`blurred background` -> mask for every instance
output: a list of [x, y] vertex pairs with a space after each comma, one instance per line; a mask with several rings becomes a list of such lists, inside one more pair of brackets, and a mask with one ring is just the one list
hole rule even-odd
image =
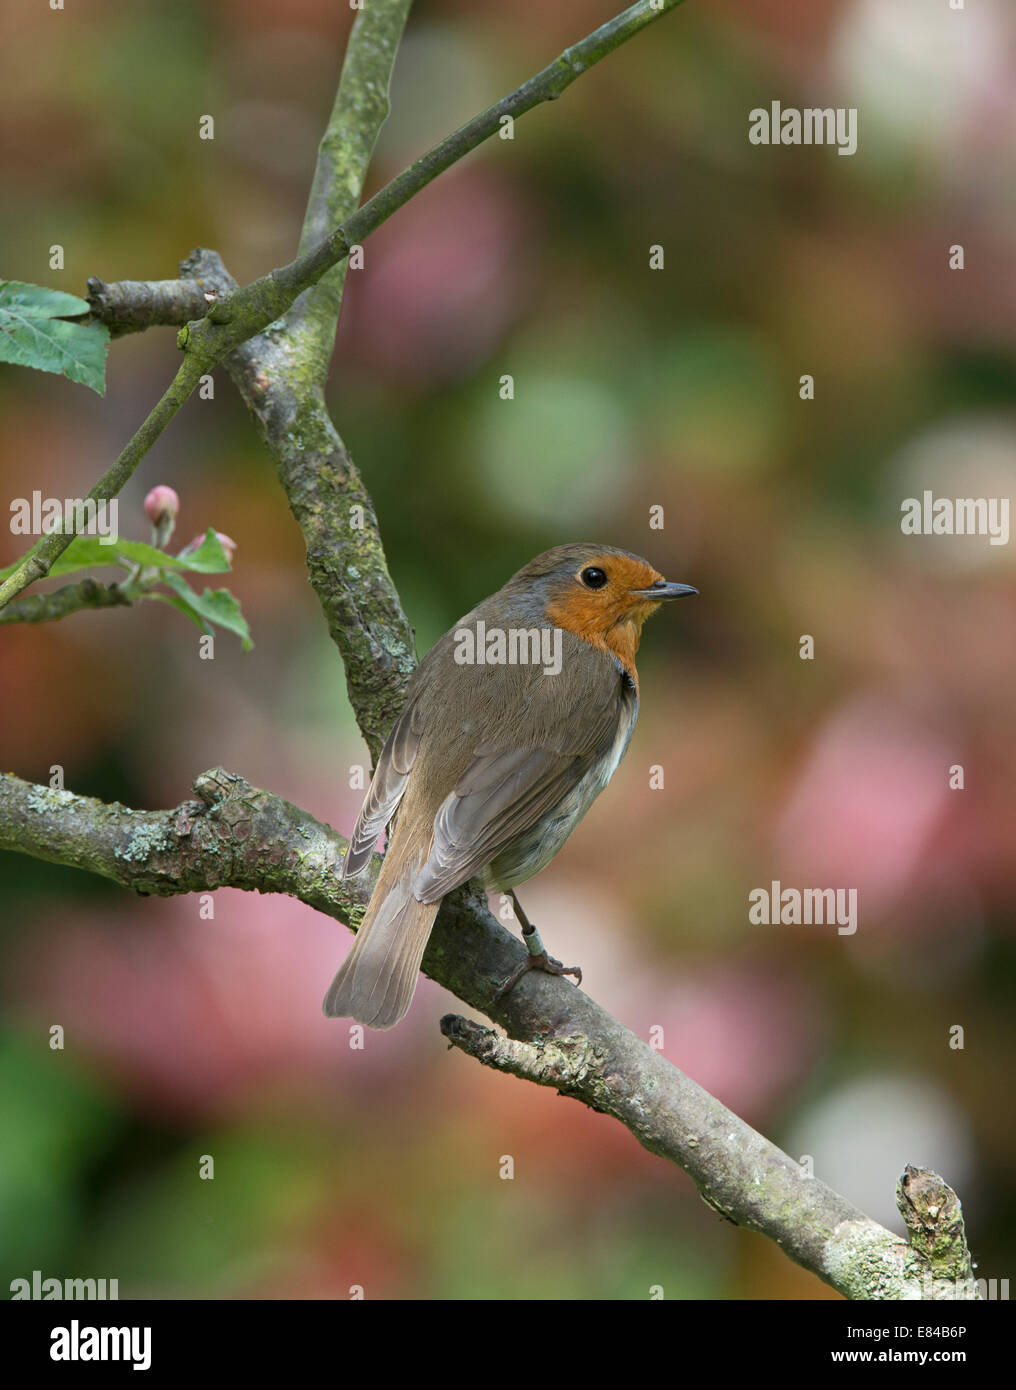
[[[1012, 1102], [1016, 797], [1014, 542], [900, 534], [903, 498], [1016, 494], [1014, 14], [999, 0], [956, 10], [915, 0], [693, 0], [448, 173], [368, 240], [364, 270], [350, 273], [329, 402], [376, 503], [390, 562], [421, 650], [536, 552], [569, 539], [629, 547], [702, 594], [653, 621], [642, 644], [642, 717], [626, 761], [565, 850], [520, 896], [557, 955], [582, 962], [589, 992], [642, 1036], [660, 1026], [666, 1056], [871, 1215], [901, 1231], [893, 1189], [905, 1162], [934, 1166], [962, 1195], [979, 1276], [1015, 1277]], [[347, 1298], [583, 1298], [829, 1298], [837, 1296], [764, 1239], [720, 1221], [678, 1170], [649, 1155], [613, 1121], [447, 1051], [436, 1022], [456, 1001], [426, 980], [405, 1023], [356, 1051], [319, 1003], [350, 938], [340, 927], [290, 899], [218, 891], [210, 921], [194, 897], [147, 902], [74, 870], [0, 856], [1, 1284], [30, 1275], [119, 1278], [121, 1297]], [[291, 258], [352, 12], [331, 0], [6, 6], [2, 17], [4, 276], [84, 294], [85, 278], [170, 278], [193, 245], [215, 246], [241, 282]], [[167, 606], [89, 613], [0, 635], [0, 767], [45, 784], [58, 764], [69, 789], [152, 809], [177, 804], [201, 770], [220, 763], [348, 832], [360, 802], [349, 768], [368, 761], [274, 470], [221, 372], [213, 402], [192, 398], [121, 495], [121, 534], [148, 539], [142, 497], [157, 482], [180, 492], [179, 542], [214, 525], [239, 544], [230, 584], [250, 621], [255, 650], [220, 632], [213, 662], [199, 660], [196, 631]], [[614, 12], [611, 4], [420, 0], [403, 45], [369, 190]], [[178, 362], [172, 329], [114, 342], [104, 400], [60, 378], [0, 367], [2, 498], [84, 494], [162, 392]], [[748, 111], [771, 103], [858, 107], [859, 152], [749, 145]], [[859, 930], [749, 924], [748, 893], [776, 878], [790, 886], [857, 887]], [[24, 549], [3, 527], [0, 565]], [[215, 115], [215, 140], [197, 138], [201, 115]], [[52, 244], [65, 246], [65, 270], [48, 269]]]

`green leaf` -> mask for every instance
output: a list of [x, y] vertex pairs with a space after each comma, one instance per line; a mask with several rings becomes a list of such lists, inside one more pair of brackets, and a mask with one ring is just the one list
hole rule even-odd
[[182, 599], [173, 595], [154, 592], [146, 592], [141, 596], [146, 600], [154, 600], [163, 602], [177, 609], [182, 613], [202, 631], [206, 633], [210, 631], [208, 624], [201, 618], [197, 614], [191, 606]]
[[188, 608], [206, 623], [214, 623], [240, 636], [244, 651], [249, 651], [253, 646], [247, 622], [243, 616], [239, 602], [228, 589], [210, 590], [206, 588], [199, 597], [178, 574], [167, 572], [163, 575], [165, 582]]
[[[52, 577], [94, 567], [98, 565], [115, 565], [123, 563], [117, 559], [117, 546], [99, 545], [99, 537], [77, 537], [53, 564], [49, 572]], [[4, 580], [22, 565], [31, 552], [29, 551], [4, 568], [0, 569], [0, 581]]]
[[[130, 560], [143, 565], [180, 569], [184, 568], [176, 557], [168, 555], [149, 545], [115, 538], [113, 544], [103, 544], [101, 537], [79, 535], [74, 538], [66, 549], [53, 563], [49, 572], [51, 578], [103, 566], [119, 566], [127, 569]], [[21, 566], [30, 551], [0, 571], [0, 582]]]
[[116, 537], [113, 544], [102, 544], [100, 537], [78, 535], [53, 565], [49, 573], [55, 576], [97, 566], [120, 565], [124, 567], [131, 562], [147, 567], [170, 568], [180, 568], [179, 562], [175, 558], [146, 543], [126, 540]]
[[188, 548], [180, 552], [176, 558], [182, 567], [192, 571], [206, 573], [217, 573], [231, 571], [231, 562], [214, 529], [209, 527], [200, 545], [192, 549]]
[[21, 282], [0, 280], [0, 303], [5, 307], [13, 307], [35, 315], [41, 314], [48, 317], [70, 317], [83, 315], [91, 310], [86, 300], [62, 291]]
[[[190, 552], [185, 551], [179, 556], [170, 555], [146, 543], [115, 538], [113, 544], [104, 544], [105, 537], [78, 535], [52, 565], [49, 575], [56, 577], [100, 566], [119, 565], [126, 568], [129, 561], [143, 566], [180, 571], [187, 570], [203, 573], [231, 572], [230, 559], [210, 527], [201, 545]], [[0, 582], [12, 573], [25, 560], [23, 556], [0, 571]]]
[[17, 281], [0, 281], [0, 361], [65, 375], [71, 380], [87, 385], [102, 396], [105, 392], [105, 365], [109, 339], [108, 329], [100, 323], [81, 324], [69, 322], [59, 315], [80, 315], [90, 311], [87, 302], [70, 294]]

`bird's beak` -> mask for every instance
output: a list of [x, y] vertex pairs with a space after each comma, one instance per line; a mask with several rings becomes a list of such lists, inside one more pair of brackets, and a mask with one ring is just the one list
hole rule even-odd
[[692, 595], [697, 595], [699, 591], [691, 585], [663, 580], [659, 580], [648, 588], [640, 590], [633, 591], [636, 596], [653, 601], [659, 601], [679, 598]]

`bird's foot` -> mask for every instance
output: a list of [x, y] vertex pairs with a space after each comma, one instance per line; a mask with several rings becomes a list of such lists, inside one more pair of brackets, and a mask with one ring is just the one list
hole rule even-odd
[[528, 949], [527, 956], [496, 993], [494, 1002], [499, 1002], [518, 982], [529, 971], [535, 969], [554, 975], [575, 975], [576, 988], [581, 985], [582, 971], [580, 967], [567, 967], [554, 958], [549, 956], [535, 927], [527, 922], [521, 931]]

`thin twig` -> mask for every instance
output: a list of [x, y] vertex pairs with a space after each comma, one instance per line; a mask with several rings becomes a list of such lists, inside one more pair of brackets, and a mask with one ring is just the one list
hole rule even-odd
[[94, 276], [87, 280], [87, 298], [91, 311], [91, 317], [106, 325], [114, 337], [141, 331], [153, 326], [168, 325], [180, 327], [203, 316], [217, 296], [198, 280], [124, 281], [108, 283]]
[[19, 623], [33, 624], [60, 620], [75, 611], [132, 605], [132, 599], [118, 583], [104, 585], [89, 577], [48, 594], [31, 594], [13, 602], [0, 611], [0, 625]]

